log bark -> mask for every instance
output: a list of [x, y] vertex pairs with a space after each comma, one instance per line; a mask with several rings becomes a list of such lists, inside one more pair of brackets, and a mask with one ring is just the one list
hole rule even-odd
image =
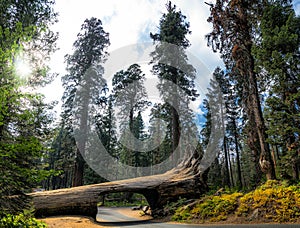
[[207, 185], [203, 173], [199, 172], [199, 159], [196, 154], [188, 160], [177, 167], [163, 174], [117, 181], [77, 187], [49, 191], [39, 192], [28, 194], [32, 199], [33, 204], [35, 208], [35, 213], [37, 217], [57, 215], [84, 215], [93, 217], [95, 220], [97, 212], [97, 203], [101, 201], [101, 196], [105, 194], [117, 192], [130, 192], [139, 193], [145, 196], [149, 204], [154, 217], [158, 217], [162, 215], [163, 211], [163, 206], [168, 202], [174, 201], [180, 197], [195, 198], [207, 191]]

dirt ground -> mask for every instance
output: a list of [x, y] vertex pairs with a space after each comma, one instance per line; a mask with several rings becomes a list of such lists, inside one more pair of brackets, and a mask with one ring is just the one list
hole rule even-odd
[[[51, 217], [45, 218], [40, 220], [45, 222], [48, 226], [48, 228], [55, 228], [59, 227], [70, 228], [98, 228], [105, 227], [107, 226], [102, 226], [98, 223], [95, 223], [92, 219], [88, 217], [78, 216], [58, 216], [56, 217]], [[138, 220], [146, 220], [151, 219], [151, 217], [145, 215], [141, 216], [141, 211], [134, 211], [129, 208], [119, 208], [118, 211], [119, 212], [129, 217], [135, 218]]]
[[88, 228], [86, 227], [93, 228], [105, 227], [93, 222], [90, 218], [86, 217], [74, 216], [62, 216], [60, 217], [51, 217], [43, 219], [40, 219], [40, 220], [45, 222], [48, 226], [48, 228], [55, 228], [59, 227], [70, 228]]

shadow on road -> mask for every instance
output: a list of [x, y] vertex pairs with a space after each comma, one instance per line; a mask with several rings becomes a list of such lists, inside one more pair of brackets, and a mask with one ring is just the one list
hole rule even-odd
[[132, 221], [116, 222], [102, 222], [96, 221], [96, 223], [102, 226], [113, 227], [131, 226], [135, 226], [139, 227], [141, 225], [151, 225], [151, 224], [153, 225], [158, 223], [159, 222], [155, 222], [150, 220], [145, 220], [143, 221]]

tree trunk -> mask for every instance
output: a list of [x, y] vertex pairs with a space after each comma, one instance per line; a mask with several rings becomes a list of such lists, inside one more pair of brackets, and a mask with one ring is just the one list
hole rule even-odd
[[230, 187], [231, 187], [230, 177], [229, 168], [228, 152], [227, 145], [227, 137], [225, 136], [223, 141], [223, 145], [225, 157], [225, 172], [224, 185]]
[[173, 159], [173, 164], [176, 164], [178, 161], [179, 157], [177, 155], [180, 153], [174, 153], [175, 149], [181, 149], [176, 147], [179, 147], [180, 133], [180, 127], [179, 116], [176, 109], [173, 107], [171, 107], [172, 113], [172, 136], [173, 134], [172, 143], [172, 154], [174, 161]]
[[[224, 136], [223, 144], [225, 159], [225, 177], [223, 186], [224, 185], [230, 187], [231, 187], [229, 168], [229, 164], [228, 159], [229, 155], [228, 150], [229, 152], [227, 145], [227, 138], [228, 137]], [[224, 111], [223, 102], [221, 102], [221, 107], [220, 109], [221, 113], [221, 117], [222, 125], [223, 129], [226, 129], [225, 124], [224, 115]], [[233, 181], [232, 179], [232, 183], [233, 185]], [[222, 99], [220, 98], [219, 98], [220, 100]]]
[[236, 121], [234, 118], [233, 122], [234, 132], [235, 146], [237, 162], [238, 181], [237, 182], [238, 189], [242, 190], [242, 183], [241, 168], [240, 161], [239, 150], [237, 130]]
[[82, 186], [83, 185], [83, 181], [84, 165], [84, 160], [78, 148], [77, 149], [77, 154], [75, 160], [74, 169], [74, 173], [72, 181], [72, 187]]
[[75, 187], [83, 185], [84, 167], [85, 162], [83, 158], [84, 153], [85, 155], [86, 140], [87, 142], [86, 136], [87, 138], [88, 124], [88, 117], [89, 113], [88, 113], [91, 96], [90, 92], [93, 85], [92, 82], [90, 73], [86, 73], [83, 80], [81, 81], [83, 82], [81, 86], [78, 90], [76, 94], [78, 97], [79, 95], [81, 99], [75, 100], [78, 101], [74, 103], [79, 107], [74, 107], [79, 110], [78, 113], [74, 113], [79, 117], [80, 122], [79, 123], [79, 133], [75, 133], [81, 137], [76, 139], [76, 141], [77, 145], [75, 163], [74, 168], [74, 174], [72, 182], [72, 187]]
[[274, 164], [270, 152], [269, 146], [266, 141], [267, 137], [266, 130], [262, 113], [258, 90], [256, 75], [254, 71], [254, 61], [253, 57], [251, 53], [252, 46], [251, 31], [247, 11], [244, 4], [247, 4], [243, 1], [241, 1], [236, 3], [237, 8], [239, 13], [238, 14], [237, 22], [239, 25], [238, 29], [240, 33], [240, 37], [236, 41], [236, 43], [232, 51], [232, 56], [236, 64], [236, 67], [239, 71], [243, 79], [243, 98], [245, 106], [249, 121], [255, 121], [249, 124], [254, 127], [257, 135], [257, 139], [251, 139], [259, 142], [260, 149], [259, 164], [261, 169], [263, 173], [265, 173], [268, 180], [277, 178], [275, 176]]
[[[230, 155], [230, 153], [228, 153], [228, 162], [230, 175], [230, 179], [232, 184], [233, 187], [234, 185], [234, 180], [233, 176], [232, 165]], [[228, 142], [227, 144], [227, 148], [229, 148]]]
[[256, 129], [255, 130], [256, 127], [253, 114], [252, 115], [252, 110], [247, 110], [247, 107], [246, 109], [246, 113], [248, 118], [248, 122], [246, 127], [247, 137], [247, 144], [250, 150], [251, 150], [252, 162], [254, 163], [255, 169], [255, 176], [256, 184], [257, 186], [260, 182], [263, 174], [259, 164], [260, 148], [258, 141], [258, 135]]
[[[131, 101], [131, 109], [129, 115], [129, 128], [132, 135], [134, 130], [133, 123], [134, 114], [133, 111], [133, 101]], [[131, 166], [135, 166], [134, 155], [134, 150], [133, 152], [130, 148], [127, 152], [128, 154], [129, 161], [125, 161]], [[132, 142], [130, 142], [130, 145], [132, 145]]]
[[294, 148], [295, 150], [295, 151], [292, 158], [292, 172], [293, 180], [298, 181], [299, 179], [299, 173], [300, 163], [300, 159], [299, 155], [300, 151], [298, 148], [298, 150]]
[[251, 65], [253, 70], [249, 73], [249, 83], [252, 105], [252, 107], [254, 111], [254, 115], [259, 142], [261, 151], [260, 150], [260, 155], [259, 162], [262, 172], [266, 174], [266, 178], [269, 180], [276, 179], [275, 172], [274, 164], [268, 143], [266, 141], [267, 137], [266, 130], [263, 117], [258, 93], [256, 77], [254, 71], [254, 63], [253, 58], [254, 57], [250, 56], [252, 64]]
[[108, 193], [119, 192], [130, 192], [143, 194], [147, 200], [151, 208], [152, 214], [155, 217], [164, 215], [163, 206], [170, 202], [176, 200], [180, 197], [191, 198], [196, 198], [208, 190], [205, 180], [204, 172], [199, 172], [199, 159], [197, 154], [195, 153], [189, 160], [181, 164], [176, 168], [163, 174], [118, 181], [77, 187], [66, 189], [53, 190], [53, 191], [38, 192], [29, 194], [32, 199], [36, 216], [67, 215], [75, 215], [75, 214], [91, 216], [96, 219], [97, 209], [97, 203], [101, 201], [101, 196]]
[[[177, 89], [176, 86], [178, 86], [178, 73], [177, 69], [172, 69], [172, 82], [176, 85], [173, 89], [172, 87], [172, 100], [173, 104], [171, 105], [172, 125], [172, 150], [173, 164], [175, 164], [178, 162], [179, 158], [179, 154], [182, 154], [180, 153], [175, 153], [173, 152], [177, 149], [180, 150], [179, 145], [181, 131], [180, 133], [180, 125], [179, 114], [178, 112], [180, 107], [179, 94]], [[178, 66], [177, 60], [174, 64], [177, 64], [174, 66]]]
[[299, 171], [298, 164], [295, 162], [293, 162], [292, 165], [292, 172], [293, 180], [294, 180], [298, 181], [299, 179]]

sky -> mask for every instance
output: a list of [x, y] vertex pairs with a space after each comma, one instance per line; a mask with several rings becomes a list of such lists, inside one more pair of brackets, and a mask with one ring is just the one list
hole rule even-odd
[[[168, 0], [83, 0], [56, 0], [55, 11], [59, 13], [58, 22], [51, 28], [55, 31], [59, 33], [58, 45], [59, 49], [52, 57], [50, 63], [51, 72], [60, 74], [53, 83], [42, 89], [41, 92], [46, 94], [46, 101], [61, 100], [63, 89], [61, 85], [61, 77], [66, 73], [65, 69], [64, 56], [73, 52], [72, 47], [77, 35], [80, 31], [81, 26], [85, 19], [93, 17], [101, 19], [105, 31], [109, 33], [110, 42], [111, 44], [108, 49], [109, 53], [125, 46], [142, 42], [151, 42], [149, 34], [157, 32], [160, 18], [166, 10], [165, 5]], [[211, 31], [211, 25], [207, 21], [209, 14], [209, 7], [201, 0], [173, 0], [172, 2], [187, 18], [190, 23], [190, 30], [193, 32], [188, 36], [191, 46], [188, 50], [191, 54], [197, 57], [208, 69], [211, 73], [218, 66], [224, 66], [217, 53], [213, 53], [210, 47], [207, 47], [207, 43], [204, 36]], [[300, 13], [300, 0], [295, 0], [294, 5], [297, 12]], [[59, 113], [61, 103], [59, 103], [56, 109]], [[209, 78], [205, 78], [205, 83], [208, 84]]]
[[[101, 19], [105, 31], [109, 33], [110, 42], [111, 44], [108, 49], [109, 53], [125, 46], [143, 42], [152, 42], [149, 36], [150, 32], [156, 33], [158, 30], [159, 21], [162, 15], [166, 10], [165, 5], [168, 0], [128, 0], [124, 1], [120, 0], [112, 0], [108, 1], [100, 0], [58, 0], [55, 6], [55, 10], [59, 13], [58, 22], [51, 28], [59, 33], [58, 45], [59, 49], [52, 57], [50, 63], [51, 71], [60, 74], [53, 83], [42, 90], [46, 95], [47, 100], [60, 100], [62, 95], [63, 90], [61, 86], [60, 77], [66, 74], [65, 68], [64, 55], [73, 53], [72, 46], [80, 29], [82, 24], [86, 18], [95, 17]], [[222, 65], [222, 62], [217, 54], [212, 51], [206, 44], [205, 35], [211, 31], [211, 25], [206, 21], [209, 15], [209, 7], [203, 1], [195, 0], [173, 0], [172, 2], [185, 15], [190, 23], [190, 29], [193, 33], [187, 36], [192, 46], [188, 50], [191, 54], [195, 56], [212, 72], [216, 66]]]

